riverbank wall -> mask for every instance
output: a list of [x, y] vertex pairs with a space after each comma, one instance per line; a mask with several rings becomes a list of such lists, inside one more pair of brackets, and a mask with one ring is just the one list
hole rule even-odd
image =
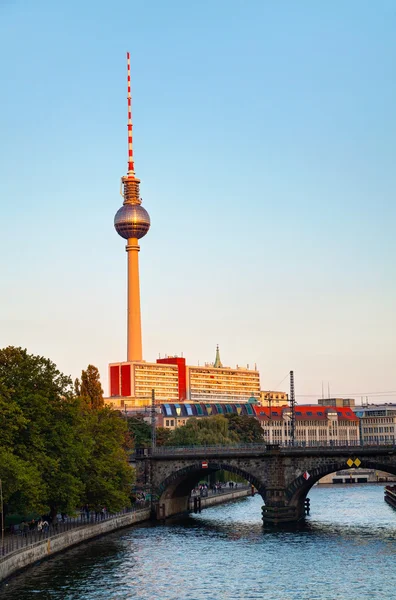
[[[201, 509], [207, 508], [213, 506], [222, 504], [251, 496], [251, 486], [238, 490], [228, 491], [222, 492], [206, 497], [201, 497]], [[194, 509], [194, 497], [191, 497], [189, 505], [191, 511], [195, 510]]]
[[125, 527], [148, 520], [150, 517], [150, 507], [120, 515], [95, 524], [88, 524], [44, 539], [44, 540], [36, 542], [24, 548], [11, 553], [0, 560], [0, 582], [6, 579], [15, 573], [27, 567], [66, 549], [88, 540]]

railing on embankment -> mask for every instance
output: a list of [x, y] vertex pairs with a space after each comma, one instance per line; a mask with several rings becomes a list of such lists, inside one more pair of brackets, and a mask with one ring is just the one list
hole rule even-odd
[[244, 498], [248, 496], [253, 495], [254, 491], [251, 484], [237, 484], [237, 487], [225, 488], [216, 491], [212, 490], [203, 490], [203, 492], [197, 491], [192, 493], [189, 499], [189, 510], [195, 512], [201, 512], [201, 509], [222, 504], [228, 502]]
[[116, 513], [102, 515], [91, 513], [88, 517], [83, 515], [75, 518], [71, 518], [50, 527], [44, 532], [30, 531], [25, 533], [5, 535], [0, 554], [0, 582], [12, 574], [53, 554], [100, 535], [149, 519], [150, 515], [150, 502], [140, 504]]

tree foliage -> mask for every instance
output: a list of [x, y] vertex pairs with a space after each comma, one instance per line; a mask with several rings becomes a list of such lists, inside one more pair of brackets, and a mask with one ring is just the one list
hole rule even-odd
[[130, 434], [131, 442], [133, 448], [140, 448], [149, 447], [151, 444], [151, 425], [145, 421], [143, 414], [138, 414], [135, 416], [127, 418], [127, 422], [128, 430]]
[[82, 398], [75, 395], [70, 378], [63, 375], [50, 360], [39, 356], [35, 356], [20, 348], [8, 347], [0, 351], [0, 477], [3, 483], [4, 502], [8, 512], [50, 511], [54, 514], [58, 511], [72, 513], [81, 504], [89, 503], [106, 506], [110, 510], [116, 510], [127, 503], [134, 471], [128, 466], [126, 453], [127, 431], [126, 423], [118, 414], [99, 406], [99, 375], [97, 369], [91, 366], [86, 370], [88, 383], [84, 391], [87, 395]]
[[228, 420], [221, 415], [198, 419], [194, 418], [190, 418], [184, 426], [179, 427], [173, 431], [167, 445], [181, 446], [188, 445], [223, 445], [237, 443], [239, 440], [236, 434], [230, 430]]
[[133, 482], [133, 473], [126, 460], [126, 452], [128, 439], [126, 422], [120, 415], [109, 408], [105, 407], [90, 413], [89, 418], [89, 430], [92, 441], [92, 449], [89, 459], [89, 466], [84, 473], [85, 497], [88, 504], [96, 509], [105, 506], [113, 511], [121, 509], [129, 504], [130, 489]]
[[255, 417], [243, 415], [232, 414], [228, 414], [224, 416], [228, 420], [229, 430], [236, 434], [240, 443], [259, 443], [264, 441], [264, 437], [263, 430], [259, 422]]
[[[263, 441], [263, 432], [259, 422], [254, 417], [231, 414], [229, 415], [217, 415], [200, 419], [194, 418], [190, 418], [184, 426], [180, 426], [176, 429], [172, 431], [168, 430], [168, 435], [163, 445], [176, 446], [203, 445], [223, 445], [239, 443], [258, 443]], [[158, 439], [158, 428], [157, 430], [157, 441]]]
[[169, 429], [162, 427], [157, 427], [156, 432], [156, 442], [157, 446], [163, 446], [170, 445], [170, 441], [172, 437], [172, 433]]
[[100, 381], [100, 377], [98, 369], [92, 365], [88, 365], [87, 369], [82, 371], [81, 378], [81, 383], [79, 387], [76, 379], [75, 386], [75, 390], [79, 391], [79, 395], [87, 401], [90, 407], [96, 409], [104, 407], [103, 390]]

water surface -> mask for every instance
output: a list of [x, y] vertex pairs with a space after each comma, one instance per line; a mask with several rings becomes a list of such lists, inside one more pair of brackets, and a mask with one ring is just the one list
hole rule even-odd
[[25, 571], [0, 588], [0, 597], [9, 600], [107, 600], [111, 599], [172, 600], [234, 600], [238, 599], [265, 600], [358, 600], [392, 599], [396, 597], [396, 512], [383, 501], [383, 485], [313, 487], [310, 493], [311, 513], [306, 526], [300, 530], [280, 531], [264, 530], [261, 521], [261, 497], [256, 497], [205, 510], [202, 514], [174, 520], [164, 525], [142, 525], [117, 532], [70, 550]]

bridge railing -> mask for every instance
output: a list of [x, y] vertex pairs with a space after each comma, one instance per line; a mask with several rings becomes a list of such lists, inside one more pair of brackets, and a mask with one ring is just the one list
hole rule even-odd
[[379, 443], [375, 442], [351, 441], [342, 440], [338, 441], [327, 441], [319, 442], [315, 441], [307, 442], [296, 441], [293, 443], [289, 442], [276, 444], [253, 443], [226, 445], [208, 445], [170, 446], [159, 446], [155, 448], [138, 448], [135, 452], [136, 457], [140, 457], [154, 455], [162, 456], [180, 454], [180, 455], [191, 454], [224, 454], [250, 452], [254, 451], [265, 452], [276, 449], [286, 449], [291, 451], [296, 450], [296, 451], [325, 448], [343, 449], [360, 449], [363, 447], [372, 448], [376, 447], [396, 449], [396, 441]]
[[234, 445], [197, 445], [178, 447], [165, 446], [157, 447], [151, 451], [152, 454], [156, 454], [165, 455], [163, 454], [186, 453], [207, 452], [209, 453], [218, 452], [220, 453], [225, 452], [229, 453], [231, 451], [241, 452], [246, 449], [250, 451], [256, 449], [260, 451], [267, 451], [268, 447], [266, 444], [236, 444]]

